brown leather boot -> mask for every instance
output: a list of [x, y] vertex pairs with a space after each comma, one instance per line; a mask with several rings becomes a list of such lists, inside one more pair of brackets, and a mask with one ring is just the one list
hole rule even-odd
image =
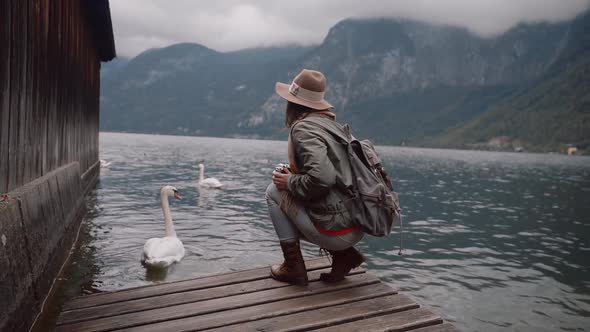
[[344, 279], [346, 275], [353, 269], [361, 265], [365, 261], [364, 256], [353, 247], [351, 247], [341, 251], [334, 251], [328, 250], [332, 257], [332, 268], [330, 273], [322, 273], [320, 276], [320, 280], [331, 283], [340, 281]]
[[307, 273], [304, 261], [301, 253], [299, 240], [292, 240], [288, 241], [281, 241], [280, 243], [284, 257], [284, 263], [280, 265], [273, 265], [271, 268], [271, 276], [276, 280], [286, 282], [297, 285], [308, 285], [308, 280]]

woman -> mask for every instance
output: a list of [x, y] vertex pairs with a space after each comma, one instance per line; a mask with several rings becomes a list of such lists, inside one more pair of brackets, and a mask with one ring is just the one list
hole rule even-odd
[[308, 281], [306, 270], [299, 244], [300, 239], [313, 243], [329, 251], [333, 259], [331, 272], [321, 274], [320, 279], [327, 282], [336, 282], [342, 280], [351, 269], [359, 266], [364, 260], [363, 256], [352, 246], [362, 239], [363, 233], [352, 222], [347, 204], [349, 199], [345, 189], [351, 186], [352, 178], [346, 150], [326, 128], [332, 131], [342, 131], [346, 129], [335, 120], [336, 116], [331, 110], [333, 108], [324, 98], [326, 79], [320, 71], [304, 70], [290, 84], [276, 83], [275, 87], [276, 93], [287, 101], [285, 125], [290, 129], [288, 145], [288, 156], [290, 169], [272, 172], [272, 182], [268, 187], [266, 195], [270, 217], [279, 238], [284, 257], [284, 264], [271, 267], [271, 276], [275, 279], [293, 284], [306, 285]]

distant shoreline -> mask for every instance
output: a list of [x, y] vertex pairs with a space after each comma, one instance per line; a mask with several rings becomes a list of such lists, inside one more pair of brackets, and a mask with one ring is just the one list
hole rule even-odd
[[[197, 137], [201, 138], [224, 139], [258, 140], [265, 141], [286, 142], [286, 137], [283, 139], [259, 136], [259, 137], [246, 135], [224, 136], [189, 135], [185, 134], [163, 133], [156, 133], [121, 131], [107, 131], [101, 130], [98, 134], [125, 134], [142, 135], [161, 136], [184, 137]], [[493, 152], [506, 153], [523, 154], [560, 155], [567, 156], [567, 154], [553, 151], [544, 152], [536, 151], [523, 151], [519, 152], [509, 149], [504, 150], [498, 149], [499, 150], [489, 149], [475, 149], [456, 147], [445, 147], [423, 146], [401, 145], [383, 144], [377, 143], [377, 146], [384, 147], [407, 148], [416, 149], [439, 150], [473, 151], [484, 152]], [[572, 156], [588, 156], [587, 154], [582, 153]]]

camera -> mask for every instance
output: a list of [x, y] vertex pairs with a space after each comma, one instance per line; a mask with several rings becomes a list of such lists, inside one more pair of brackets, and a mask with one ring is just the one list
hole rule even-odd
[[281, 173], [287, 173], [287, 171], [290, 171], [290, 165], [288, 164], [279, 163], [275, 168], [275, 171]]

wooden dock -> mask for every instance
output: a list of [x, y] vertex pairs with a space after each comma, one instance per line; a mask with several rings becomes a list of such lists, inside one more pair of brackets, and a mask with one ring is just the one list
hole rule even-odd
[[353, 270], [344, 281], [334, 284], [330, 284], [319, 281], [320, 273], [329, 271], [330, 262], [325, 258], [306, 260], [310, 281], [308, 286], [293, 286], [271, 279], [267, 267], [141, 287], [112, 292], [89, 295], [75, 298], [65, 304], [56, 326], [56, 331], [172, 331], [316, 331], [406, 331], [427, 332], [458, 331], [453, 325], [446, 323], [437, 315], [422, 307], [413, 300], [380, 281], [377, 277], [360, 269]]

